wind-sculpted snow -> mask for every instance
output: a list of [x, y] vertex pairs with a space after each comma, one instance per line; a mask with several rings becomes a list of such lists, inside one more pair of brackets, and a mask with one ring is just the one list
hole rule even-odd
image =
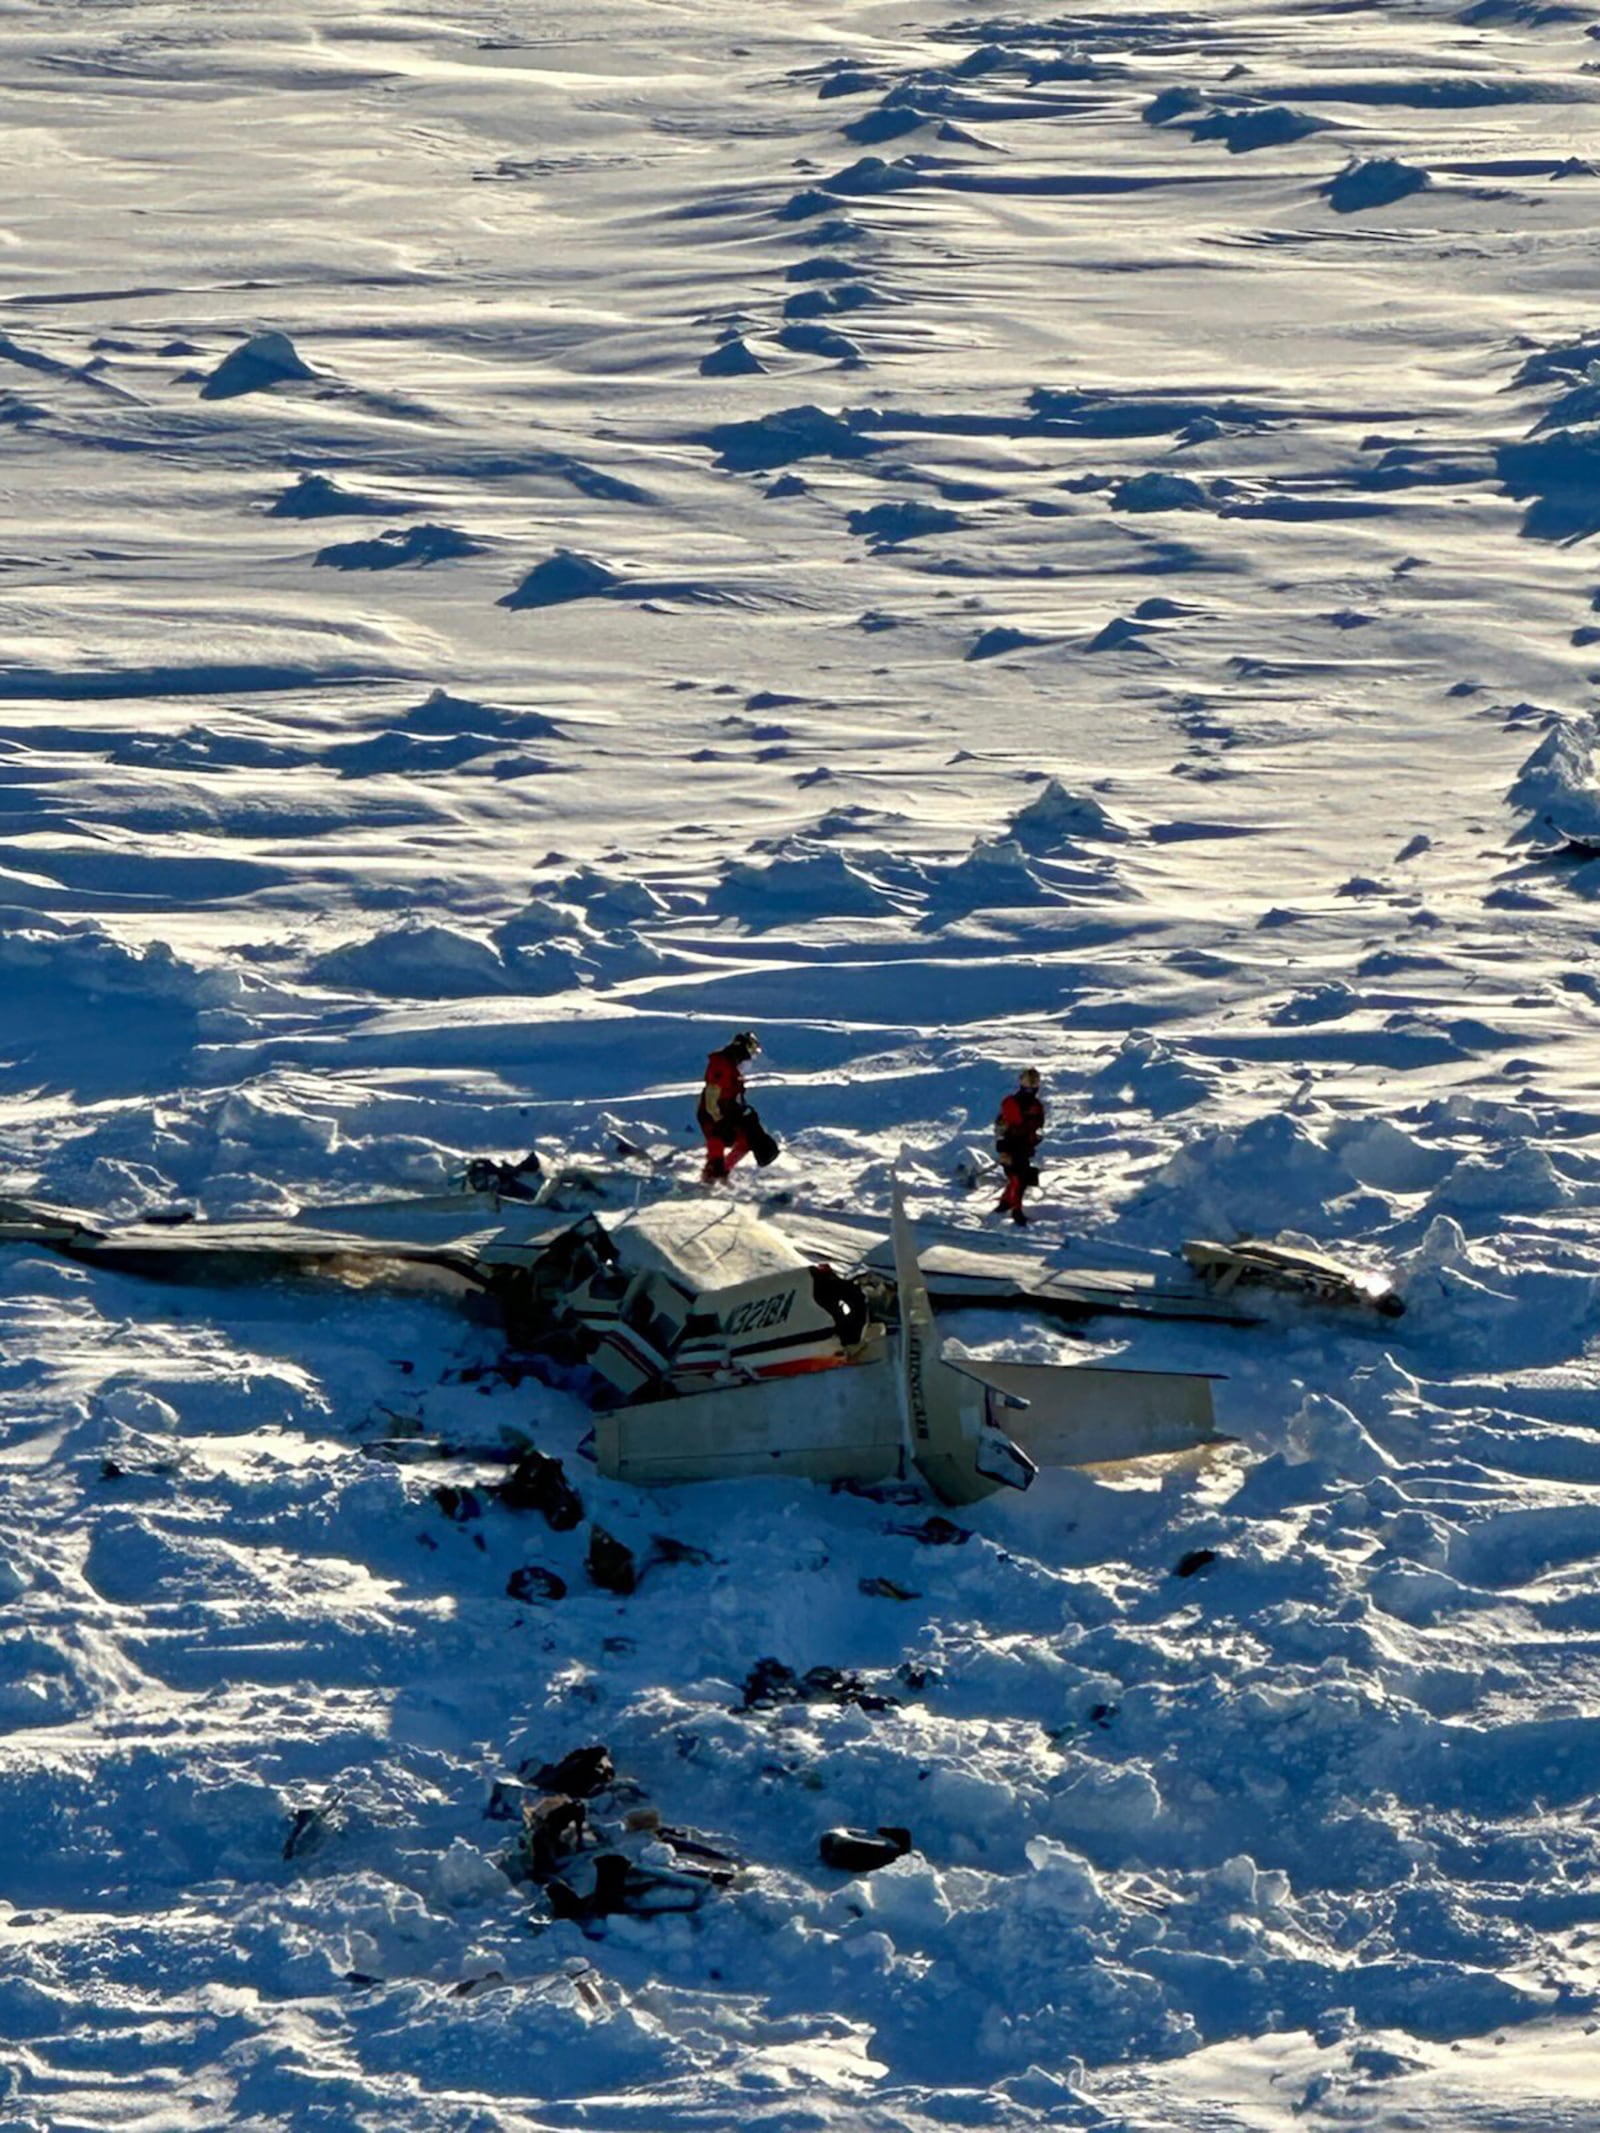
[[268, 332], [256, 335], [228, 355], [209, 376], [201, 388], [202, 399], [226, 399], [287, 383], [315, 379], [316, 373], [306, 365], [287, 336], [278, 332]]
[[482, 553], [484, 544], [475, 541], [457, 529], [430, 524], [423, 524], [405, 529], [389, 529], [370, 540], [330, 544], [318, 551], [313, 559], [316, 564], [346, 570], [362, 569], [379, 570], [411, 565], [425, 566]]
[[593, 559], [563, 550], [532, 569], [512, 594], [506, 596], [500, 604], [521, 609], [557, 605], [571, 600], [610, 595], [617, 590], [620, 582], [616, 573]]
[[1408, 165], [1396, 158], [1375, 158], [1351, 162], [1323, 187], [1329, 204], [1338, 214], [1349, 214], [1388, 207], [1427, 188], [1432, 182], [1427, 172]]
[[1548, 732], [1523, 764], [1509, 790], [1510, 805], [1528, 816], [1527, 832], [1543, 840], [1580, 840], [1600, 851], [1600, 782], [1596, 770], [1596, 733], [1592, 715], [1550, 718]]
[[712, 908], [759, 925], [765, 916], [881, 916], [899, 909], [892, 885], [850, 861], [837, 848], [797, 838], [768, 857], [730, 866], [713, 896]]
[[786, 409], [751, 421], [716, 425], [701, 440], [717, 453], [720, 465], [734, 472], [769, 471], [806, 459], [823, 456], [851, 459], [867, 455], [875, 448], [848, 417], [833, 416], [813, 404]]
[[328, 476], [318, 473], [304, 472], [267, 507], [270, 516], [303, 519], [348, 516], [378, 516], [416, 507], [347, 489]]
[[365, 991], [388, 997], [433, 999], [477, 996], [510, 988], [511, 979], [501, 958], [488, 942], [447, 926], [411, 920], [399, 926], [329, 951], [312, 963], [308, 973], [316, 982], [345, 990]]
[[[0, 1247], [0, 2037], [7, 2124], [478, 2129], [1003, 2125], [1573, 2130], [1593, 2117], [1600, 1437], [1596, 1422], [1596, 651], [1595, 23], [1566, 2], [1081, 12], [588, 6], [157, 11], [66, 0], [0, 22], [11, 165], [0, 408], [13, 492], [0, 558], [0, 1194], [180, 1224], [444, 1186], [478, 1155], [613, 1165], [611, 1205], [695, 1186], [694, 1101], [710, 1046], [757, 1027], [756, 1097], [785, 1154], [733, 1193], [882, 1215], [897, 1166], [926, 1224], [993, 1237], [992, 1118], [1020, 1066], [1039, 1065], [1050, 1112], [1028, 1246], [1070, 1264], [1175, 1274], [1184, 1237], [1285, 1234], [1397, 1276], [1403, 1319], [1271, 1307], [1255, 1328], [951, 1318], [966, 1350], [1214, 1370], [1222, 1448], [1163, 1468], [1063, 1473], [955, 1516], [913, 1496], [751, 1483], [644, 1496], [596, 1479], [576, 1382], [504, 1365], [498, 1329], [428, 1287], [160, 1286]], [[602, 1739], [639, 1799], [740, 1862], [693, 1916], [612, 1919], [591, 1937], [506, 1875], [519, 1781]], [[586, 1515], [561, 1532], [497, 1496], [509, 1440], [561, 1457]], [[832, 1826], [908, 1827], [911, 1852], [853, 1880], [818, 1857]], [[587, 1574], [594, 1521], [649, 1565], [627, 1598]]]

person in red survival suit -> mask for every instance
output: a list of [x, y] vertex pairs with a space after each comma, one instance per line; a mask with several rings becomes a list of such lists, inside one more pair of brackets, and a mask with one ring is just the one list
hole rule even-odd
[[995, 1121], [995, 1146], [1005, 1178], [1005, 1187], [996, 1211], [1010, 1214], [1014, 1223], [1026, 1225], [1028, 1219], [1022, 1202], [1026, 1189], [1040, 1182], [1034, 1158], [1043, 1134], [1046, 1114], [1039, 1092], [1041, 1078], [1037, 1069], [1028, 1066], [1021, 1071], [1016, 1090], [1004, 1098]]
[[696, 1116], [705, 1139], [707, 1153], [702, 1178], [707, 1183], [722, 1181], [751, 1146], [746, 1129], [748, 1108], [745, 1096], [744, 1065], [762, 1049], [754, 1031], [738, 1031], [725, 1046], [711, 1053]]

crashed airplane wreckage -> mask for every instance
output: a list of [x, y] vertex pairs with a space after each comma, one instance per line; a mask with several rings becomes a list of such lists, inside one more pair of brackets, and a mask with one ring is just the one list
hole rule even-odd
[[[731, 1202], [671, 1196], [621, 1211], [595, 1206], [605, 1181], [570, 1171], [536, 1185], [526, 1172], [485, 1164], [461, 1192], [311, 1210], [286, 1221], [152, 1222], [105, 1227], [73, 1211], [0, 1200], [0, 1241], [48, 1248], [87, 1263], [169, 1280], [249, 1281], [295, 1271], [369, 1280], [416, 1276], [493, 1301], [517, 1346], [586, 1362], [596, 1387], [596, 1462], [607, 1477], [648, 1485], [771, 1474], [869, 1482], [903, 1477], [912, 1466], [946, 1503], [972, 1502], [1003, 1486], [1027, 1487], [1039, 1464], [1091, 1464], [1190, 1448], [1216, 1440], [1210, 1378], [1196, 1374], [949, 1358], [944, 1352], [934, 1306], [1016, 1303], [1078, 1320], [1107, 1313], [1248, 1322], [1234, 1287], [1268, 1278], [1252, 1269], [1228, 1283], [1211, 1257], [1188, 1277], [1061, 1268], [959, 1231], [919, 1252], [897, 1188], [890, 1227], [790, 1210], [768, 1219]], [[1317, 1258], [1315, 1300], [1383, 1304], [1348, 1273], [1346, 1295], [1329, 1285], [1334, 1263]], [[899, 1316], [892, 1341], [883, 1320]]]
[[597, 1418], [596, 1447], [601, 1472], [646, 1485], [784, 1472], [820, 1481], [884, 1481], [905, 1476], [909, 1462], [943, 1502], [969, 1504], [1004, 1486], [1026, 1488], [1045, 1464], [1088, 1464], [1185, 1449], [1217, 1440], [1209, 1377], [1196, 1374], [948, 1359], [898, 1186], [892, 1220], [894, 1284], [900, 1331], [892, 1347], [880, 1325], [869, 1319], [856, 1343], [829, 1367], [809, 1366], [806, 1376], [767, 1374], [750, 1382], [652, 1404], [621, 1406]]

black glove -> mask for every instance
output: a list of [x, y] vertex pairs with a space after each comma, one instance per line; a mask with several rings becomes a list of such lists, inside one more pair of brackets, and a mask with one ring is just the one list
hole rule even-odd
[[771, 1164], [780, 1152], [780, 1146], [776, 1139], [767, 1132], [754, 1108], [748, 1105], [742, 1110], [741, 1127], [757, 1166], [763, 1168]]

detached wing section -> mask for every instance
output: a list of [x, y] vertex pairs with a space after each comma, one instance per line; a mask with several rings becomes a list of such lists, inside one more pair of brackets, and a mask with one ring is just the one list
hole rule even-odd
[[314, 1209], [292, 1218], [211, 1222], [192, 1220], [103, 1225], [72, 1210], [0, 1199], [0, 1243], [36, 1244], [72, 1257], [152, 1278], [185, 1281], [247, 1281], [284, 1271], [352, 1266], [360, 1262], [436, 1267], [481, 1286], [498, 1269], [529, 1269], [580, 1220], [571, 1213], [500, 1200], [492, 1194], [462, 1192]]

